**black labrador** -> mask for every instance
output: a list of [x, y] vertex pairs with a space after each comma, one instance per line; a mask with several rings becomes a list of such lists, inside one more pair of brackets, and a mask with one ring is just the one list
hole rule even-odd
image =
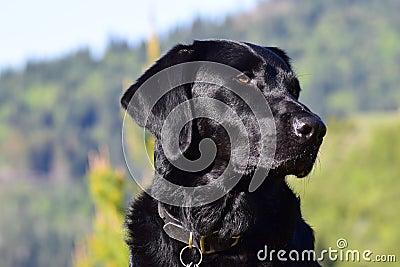
[[[151, 191], [161, 196], [175, 194], [156, 181], [166, 180], [178, 185], [190, 187], [213, 184], [226, 193], [219, 198], [203, 205], [178, 205], [163, 203], [144, 192], [132, 202], [126, 215], [127, 241], [131, 254], [130, 266], [240, 266], [319, 266], [316, 260], [300, 256], [304, 250], [314, 250], [314, 237], [312, 229], [302, 218], [299, 198], [294, 194], [285, 181], [285, 176], [291, 174], [301, 177], [307, 176], [311, 171], [327, 128], [320, 118], [299, 102], [300, 84], [290, 65], [290, 59], [282, 49], [226, 40], [201, 40], [189, 45], [177, 45], [164, 55], [137, 80], [123, 95], [121, 103], [135, 122], [144, 127], [155, 136], [154, 160], [155, 176]], [[241, 130], [247, 132], [249, 153], [244, 159], [241, 152], [232, 153], [231, 140], [226, 129], [215, 119], [198, 116], [189, 121], [184, 121], [179, 133], [163, 139], [161, 135], [163, 124], [170, 112], [186, 101], [204, 97], [217, 100], [232, 109], [243, 123], [244, 128], [233, 130], [240, 140]], [[245, 93], [256, 89], [269, 106], [275, 127], [275, 150], [273, 156], [265, 156], [262, 152], [262, 132], [255, 113], [238, 93], [228, 89], [232, 85]], [[204, 138], [212, 139], [217, 151], [211, 163], [201, 170], [190, 171], [179, 168], [173, 163], [181, 157], [193, 160], [200, 158], [199, 146]], [[167, 75], [148, 83], [146, 90], [138, 90], [156, 74], [170, 67], [189, 62], [197, 62], [196, 67], [182, 68], [171, 77]], [[256, 168], [268, 169], [268, 175], [254, 193], [248, 190]], [[206, 67], [201, 67], [209, 61], [236, 69], [239, 74], [231, 77]], [[241, 178], [232, 188], [226, 188], [225, 183], [217, 178], [230, 167], [231, 175], [240, 174]], [[178, 113], [185, 117], [196, 112], [196, 106], [188, 106]], [[166, 92], [154, 105], [149, 105], [151, 95], [158, 92]], [[179, 149], [174, 150], [164, 143], [172, 140], [178, 141]], [[212, 101], [206, 108], [221, 116]], [[179, 197], [189, 202], [194, 198], [191, 194]], [[164, 89], [172, 84], [174, 89]], [[229, 115], [224, 120], [234, 120]]]

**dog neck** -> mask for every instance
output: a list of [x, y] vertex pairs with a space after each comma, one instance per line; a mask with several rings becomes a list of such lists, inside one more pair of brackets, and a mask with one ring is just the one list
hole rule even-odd
[[[204, 206], [188, 208], [178, 207], [162, 204], [158, 201], [158, 215], [164, 221], [163, 230], [170, 238], [181, 242], [188, 245], [192, 244], [206, 254], [222, 251], [234, 251], [236, 247], [240, 247], [242, 243], [242, 236], [252, 237], [252, 246], [262, 246], [266, 245], [257, 241], [273, 244], [278, 248], [286, 247], [291, 241], [293, 235], [295, 224], [295, 215], [299, 207], [299, 203], [296, 197], [287, 185], [284, 180], [269, 179], [255, 193], [244, 192], [240, 183], [233, 189], [220, 199]], [[255, 218], [263, 221], [263, 225], [258, 224]]]
[[239, 242], [241, 236], [234, 236], [227, 238], [222, 238], [218, 236], [218, 230], [208, 235], [203, 235], [198, 239], [194, 237], [194, 232], [184, 227], [183, 223], [171, 214], [164, 208], [160, 202], [158, 202], [158, 213], [165, 223], [163, 227], [164, 232], [171, 238], [186, 244], [190, 247], [188, 248], [196, 247], [200, 249], [201, 253], [205, 255], [223, 251], [230, 249], [236, 246]]

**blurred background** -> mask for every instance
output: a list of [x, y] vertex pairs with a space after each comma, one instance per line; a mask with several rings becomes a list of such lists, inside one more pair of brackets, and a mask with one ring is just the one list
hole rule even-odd
[[[123, 88], [127, 88], [151, 62], [176, 43], [190, 43], [193, 39], [223, 38], [281, 47], [291, 56], [303, 88], [301, 100], [326, 120], [329, 129], [316, 166], [308, 178], [299, 180], [289, 176], [288, 180], [302, 199], [303, 215], [316, 231], [317, 251], [330, 247], [337, 249], [336, 240], [346, 238], [349, 249], [370, 250], [375, 254], [394, 255], [400, 260], [400, 103], [399, 77], [400, 67], [400, 1], [394, 0], [332, 1], [258, 0], [186, 1], [182, 0], [114, 1], [108, 3], [96, 1], [37, 1], [2, 1], [0, 23], [0, 267], [79, 266], [127, 266], [128, 253], [123, 241], [123, 213], [129, 199], [139, 191], [126, 170], [121, 147], [122, 117], [119, 101]], [[366, 262], [345, 262], [324, 260], [323, 266], [367, 266]], [[133, 133], [128, 145], [135, 159], [136, 137]], [[139, 170], [143, 159], [137, 155], [135, 164]], [[378, 266], [397, 266], [397, 263], [379, 263]]]

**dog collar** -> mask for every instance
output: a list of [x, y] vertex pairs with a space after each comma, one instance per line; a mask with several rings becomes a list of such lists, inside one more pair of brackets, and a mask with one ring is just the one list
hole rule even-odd
[[191, 248], [193, 246], [199, 248], [201, 252], [205, 255], [223, 251], [227, 250], [237, 245], [240, 239], [240, 235], [229, 238], [220, 238], [218, 235], [218, 231], [215, 231], [208, 235], [200, 236], [199, 242], [193, 238], [193, 232], [185, 228], [181, 222], [169, 213], [166, 209], [162, 207], [161, 203], [159, 201], [158, 206], [158, 213], [165, 223], [163, 227], [164, 232], [171, 238], [179, 241], [186, 244]]

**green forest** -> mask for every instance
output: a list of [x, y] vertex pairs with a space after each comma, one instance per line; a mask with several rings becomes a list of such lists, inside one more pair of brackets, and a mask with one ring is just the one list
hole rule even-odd
[[[316, 165], [309, 177], [301, 180], [289, 177], [288, 181], [302, 198], [303, 215], [315, 230], [318, 250], [336, 246], [338, 238], [346, 238], [350, 249], [369, 249], [376, 254], [394, 254], [400, 262], [400, 232], [397, 227], [400, 220], [400, 113], [400, 92], [398, 84], [400, 69], [400, 2], [395, 0], [316, 1], [271, 0], [260, 1], [254, 10], [211, 21], [198, 18], [192, 23], [158, 35], [161, 54], [177, 43], [190, 43], [193, 39], [223, 38], [281, 47], [289, 54], [302, 85], [301, 101], [323, 117], [329, 129]], [[0, 74], [0, 212], [0, 267], [85, 266], [127, 266], [126, 249], [123, 242], [117, 243], [120, 247], [106, 244], [116, 236], [123, 238], [121, 215], [127, 202], [137, 191], [126, 169], [121, 146], [122, 112], [118, 102], [123, 90], [137, 78], [149, 63], [148, 40], [132, 43], [121, 37], [111, 39], [102, 57], [94, 57], [90, 49], [82, 48], [48, 61], [29, 61], [23, 68], [3, 70]], [[96, 185], [91, 178], [96, 172], [90, 164], [89, 154], [107, 150], [107, 164], [101, 165], [105, 173], [98, 175], [99, 184], [116, 179], [98, 198]], [[110, 230], [112, 237], [105, 236], [100, 219], [108, 214], [115, 215], [120, 228]], [[324, 266], [376, 266], [377, 263], [324, 261]], [[110, 208], [103, 198], [117, 204], [118, 208]], [[98, 260], [89, 261], [90, 255], [101, 255]], [[396, 263], [380, 263], [379, 266], [397, 266]], [[103, 253], [98, 247], [108, 250], [109, 254]], [[108, 258], [116, 259], [113, 263], [107, 263]]]

